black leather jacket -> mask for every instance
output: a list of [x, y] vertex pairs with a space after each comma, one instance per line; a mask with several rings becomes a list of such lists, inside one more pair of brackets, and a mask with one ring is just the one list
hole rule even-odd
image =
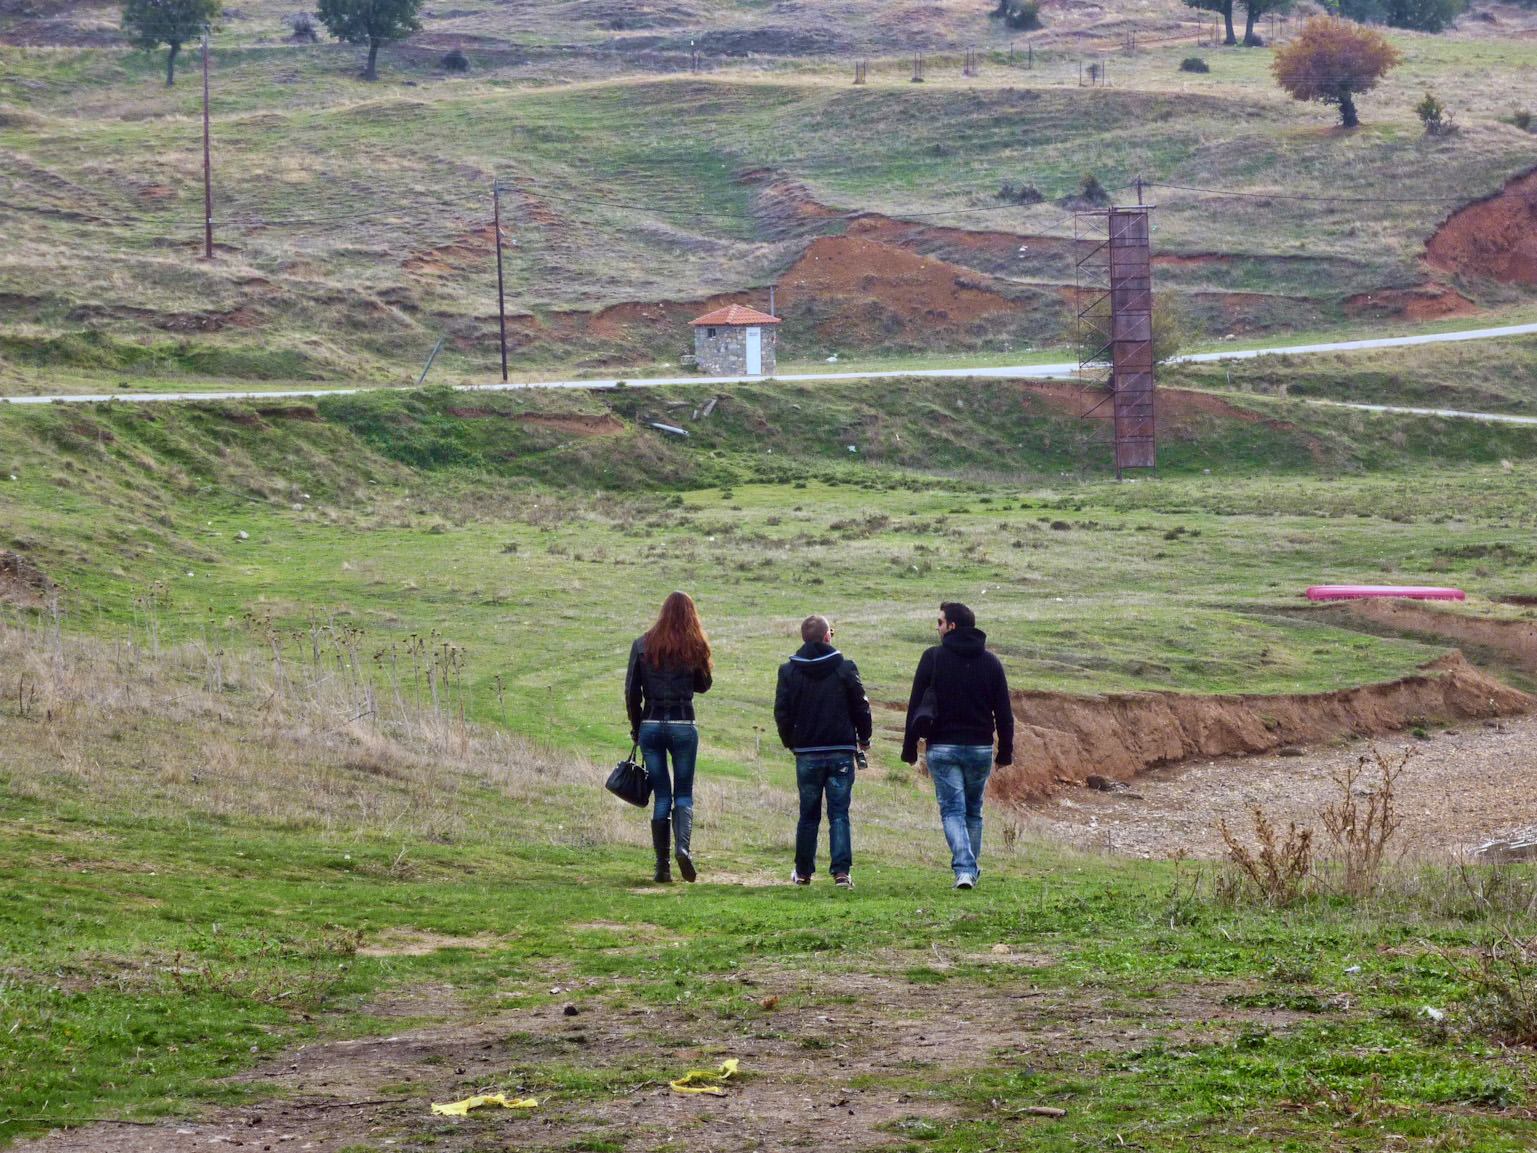
[[695, 719], [692, 701], [695, 694], [707, 692], [712, 685], [712, 674], [708, 668], [678, 669], [661, 670], [654, 667], [645, 659], [645, 635], [632, 644], [626, 673], [625, 698], [632, 735], [644, 720], [691, 721]]

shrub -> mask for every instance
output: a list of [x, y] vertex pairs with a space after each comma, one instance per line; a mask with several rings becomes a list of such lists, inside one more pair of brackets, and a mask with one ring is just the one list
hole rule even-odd
[[284, 19], [291, 31], [291, 39], [297, 42], [314, 43], [319, 41], [319, 33], [313, 15], [308, 12], [295, 12]]
[[1519, 109], [1514, 112], [1512, 116], [1512, 122], [1515, 126], [1524, 131], [1532, 131], [1533, 114], [1528, 110], [1524, 109]]
[[445, 71], [462, 73], [469, 71], [469, 61], [460, 49], [454, 48], [447, 53], [440, 59], [440, 65]]
[[1443, 949], [1441, 954], [1461, 978], [1474, 986], [1475, 994], [1466, 1004], [1467, 1024], [1475, 1030], [1511, 1044], [1528, 1046], [1537, 1045], [1537, 937], [1524, 939], [1507, 927], [1497, 927], [1470, 963]]
[[[1355, 765], [1332, 777], [1340, 789], [1340, 799], [1322, 810], [1321, 819], [1338, 852], [1343, 874], [1343, 890], [1354, 898], [1370, 895], [1376, 886], [1387, 844], [1401, 824], [1401, 819], [1394, 806], [1396, 783], [1416, 751], [1408, 747], [1397, 755], [1385, 754], [1372, 745], [1369, 753], [1360, 756]], [[1368, 763], [1374, 763], [1379, 775], [1375, 787], [1366, 786]]]
[[1005, 180], [1001, 184], [996, 196], [998, 199], [1018, 204], [1027, 205], [1043, 202], [1044, 197], [1034, 186], [1027, 184], [1014, 185], [1011, 181]]
[[1210, 69], [1208, 64], [1203, 58], [1196, 56], [1191, 56], [1183, 59], [1178, 67], [1180, 71], [1191, 73], [1208, 73]]
[[1456, 130], [1452, 116], [1431, 92], [1427, 91], [1422, 101], [1416, 106], [1415, 111], [1422, 123], [1426, 134], [1430, 136], [1448, 135]]
[[1008, 27], [1019, 30], [1034, 30], [1042, 27], [1039, 12], [1039, 0], [1010, 0], [1004, 19]]
[[1237, 841], [1224, 820], [1218, 821], [1218, 830], [1227, 847], [1228, 858], [1239, 870], [1245, 883], [1265, 903], [1279, 907], [1294, 904], [1305, 895], [1305, 884], [1311, 870], [1312, 856], [1312, 831], [1290, 822], [1285, 842], [1280, 840], [1273, 825], [1258, 805], [1251, 808], [1258, 851], [1252, 851]]
[[1452, 24], [1468, 7], [1466, 0], [1340, 0], [1339, 14], [1361, 23], [1379, 23], [1391, 26], [1433, 33], [1439, 32]]

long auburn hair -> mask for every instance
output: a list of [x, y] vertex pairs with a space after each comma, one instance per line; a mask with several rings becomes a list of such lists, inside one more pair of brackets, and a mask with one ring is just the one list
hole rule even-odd
[[713, 669], [713, 663], [710, 646], [692, 598], [684, 592], [675, 591], [666, 598], [655, 623], [645, 635], [645, 659], [656, 669]]

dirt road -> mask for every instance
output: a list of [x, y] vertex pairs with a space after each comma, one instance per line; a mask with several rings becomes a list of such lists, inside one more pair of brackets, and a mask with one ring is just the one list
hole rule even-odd
[[1224, 847], [1215, 825], [1222, 819], [1247, 838], [1252, 828], [1250, 809], [1257, 803], [1282, 830], [1290, 820], [1311, 827], [1322, 838], [1321, 809], [1341, 796], [1335, 777], [1375, 746], [1385, 753], [1414, 750], [1396, 793], [1403, 824], [1394, 842], [1401, 852], [1432, 860], [1454, 859], [1489, 839], [1537, 830], [1537, 716], [1490, 721], [1473, 720], [1451, 728], [1429, 730], [1426, 741], [1408, 736], [1300, 749], [1301, 756], [1263, 756], [1189, 761], [1139, 774], [1123, 792], [1104, 793], [1085, 788], [1065, 791], [1037, 809], [1041, 831], [1079, 847], [1144, 858], [1166, 858], [1181, 853], [1206, 859], [1222, 856]]

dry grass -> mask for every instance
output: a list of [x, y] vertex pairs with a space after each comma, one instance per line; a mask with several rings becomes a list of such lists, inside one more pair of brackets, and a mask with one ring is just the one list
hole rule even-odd
[[[174, 825], [193, 818], [317, 832], [325, 839], [452, 842], [520, 836], [572, 848], [648, 845], [647, 823], [600, 788], [610, 765], [550, 749], [498, 729], [462, 721], [455, 709], [416, 708], [410, 693], [383, 673], [369, 683], [339, 677], [323, 653], [310, 665], [274, 658], [270, 649], [186, 642], [158, 649], [143, 641], [76, 636], [19, 614], [0, 623], [0, 714], [13, 719], [5, 774], [8, 791], [63, 812], [131, 812], [148, 823]], [[696, 784], [697, 837], [718, 858], [734, 850], [792, 854], [797, 794], [762, 777], [745, 782], [705, 771]], [[884, 773], [879, 765], [862, 775], [854, 816], [857, 853], [942, 868], [948, 859], [926, 778]], [[989, 813], [988, 852], [1009, 857], [1038, 851], [1044, 841], [1025, 816]]]
[[293, 669], [254, 648], [239, 652], [187, 642], [159, 651], [132, 641], [76, 637], [14, 621], [0, 622], [0, 662], [7, 670], [8, 710], [17, 714], [8, 769], [10, 790], [48, 804], [132, 811], [146, 820], [176, 820], [188, 813], [364, 837], [453, 839], [465, 833], [470, 811], [463, 794], [489, 786], [512, 798], [530, 798], [555, 785], [575, 785], [592, 769], [499, 733], [464, 724], [441, 712], [380, 714], [369, 687], [310, 669]]

